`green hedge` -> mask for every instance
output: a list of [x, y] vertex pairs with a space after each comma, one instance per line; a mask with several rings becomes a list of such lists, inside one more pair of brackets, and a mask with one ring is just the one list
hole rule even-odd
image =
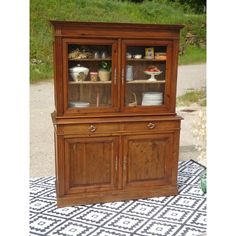
[[[206, 15], [198, 15], [186, 12], [181, 6], [177, 7], [173, 4], [163, 0], [144, 1], [143, 3], [135, 3], [128, 1], [106, 0], [69, 0], [65, 1], [57, 0], [30, 0], [30, 77], [31, 81], [36, 81], [44, 79], [51, 79], [53, 75], [52, 70], [52, 29], [48, 20], [98, 21], [103, 22], [116, 22], [139, 23], [181, 24], [185, 24], [185, 28], [181, 32], [181, 45], [184, 49], [184, 54], [180, 58], [185, 58], [189, 50], [185, 43], [185, 39], [188, 32], [195, 35], [195, 41], [191, 47], [197, 50], [191, 50], [191, 52], [199, 51], [199, 42], [203, 43], [203, 48], [206, 40]], [[198, 58], [197, 61], [190, 61], [192, 63], [205, 61], [205, 56], [202, 58]], [[188, 59], [180, 60], [181, 62], [188, 63]], [[201, 49], [202, 54], [205, 54], [206, 50]]]

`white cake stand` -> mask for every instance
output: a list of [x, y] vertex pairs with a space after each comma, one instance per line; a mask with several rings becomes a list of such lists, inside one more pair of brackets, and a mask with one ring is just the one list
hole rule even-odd
[[160, 75], [162, 72], [163, 71], [154, 72], [144, 71], [145, 74], [150, 75], [150, 79], [149, 77], [148, 81], [157, 81], [155, 77], [156, 75]]

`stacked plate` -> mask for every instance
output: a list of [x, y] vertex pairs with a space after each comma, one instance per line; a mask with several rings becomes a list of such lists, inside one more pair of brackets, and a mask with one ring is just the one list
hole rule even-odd
[[162, 105], [163, 103], [163, 93], [161, 92], [145, 92], [144, 94], [143, 92], [142, 101], [142, 105], [145, 106], [149, 106]]
[[76, 101], [72, 101], [74, 102], [69, 102], [69, 106], [72, 107], [81, 108], [85, 108], [90, 106], [90, 103], [88, 102]]

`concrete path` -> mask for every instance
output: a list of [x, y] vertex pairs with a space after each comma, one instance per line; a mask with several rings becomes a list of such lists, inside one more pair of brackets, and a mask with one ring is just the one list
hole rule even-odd
[[[53, 128], [50, 114], [54, 111], [54, 100], [53, 81], [48, 81], [30, 85], [30, 176], [44, 176], [55, 175], [54, 160], [54, 151]], [[192, 133], [192, 128], [194, 120], [198, 120], [197, 111], [202, 109], [197, 106], [193, 107], [196, 111], [191, 113], [183, 112], [183, 108], [178, 108], [176, 112], [184, 118], [181, 125], [180, 155], [180, 159], [184, 160], [189, 159], [196, 159], [199, 154], [195, 149], [195, 145], [197, 142]], [[178, 96], [183, 94], [190, 89], [200, 89], [206, 86], [206, 64], [202, 64], [198, 65], [179, 66], [178, 75], [178, 87], [177, 92]]]
[[200, 64], [196, 65], [193, 65], [179, 66], [178, 71], [177, 90], [177, 96], [180, 96], [184, 94], [190, 90], [203, 89], [206, 87], [206, 64]]

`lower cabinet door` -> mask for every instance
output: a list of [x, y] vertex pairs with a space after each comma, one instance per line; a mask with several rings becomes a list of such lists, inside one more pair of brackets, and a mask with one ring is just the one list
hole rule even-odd
[[123, 168], [123, 172], [124, 176], [123, 183], [124, 188], [141, 188], [145, 189], [152, 188], [156, 186], [165, 185], [171, 184], [172, 170], [173, 163], [175, 163], [174, 159], [173, 150], [173, 137], [174, 137], [172, 133], [168, 133], [164, 134], [138, 135], [132, 135], [124, 137], [124, 145]]
[[65, 166], [64, 173], [65, 174], [64, 183], [65, 189], [64, 194], [83, 193], [93, 192], [107, 190], [112, 190], [116, 188], [117, 184], [117, 164], [118, 143], [118, 139], [115, 137], [90, 137], [86, 138], [65, 138], [65, 151], [64, 162]]

